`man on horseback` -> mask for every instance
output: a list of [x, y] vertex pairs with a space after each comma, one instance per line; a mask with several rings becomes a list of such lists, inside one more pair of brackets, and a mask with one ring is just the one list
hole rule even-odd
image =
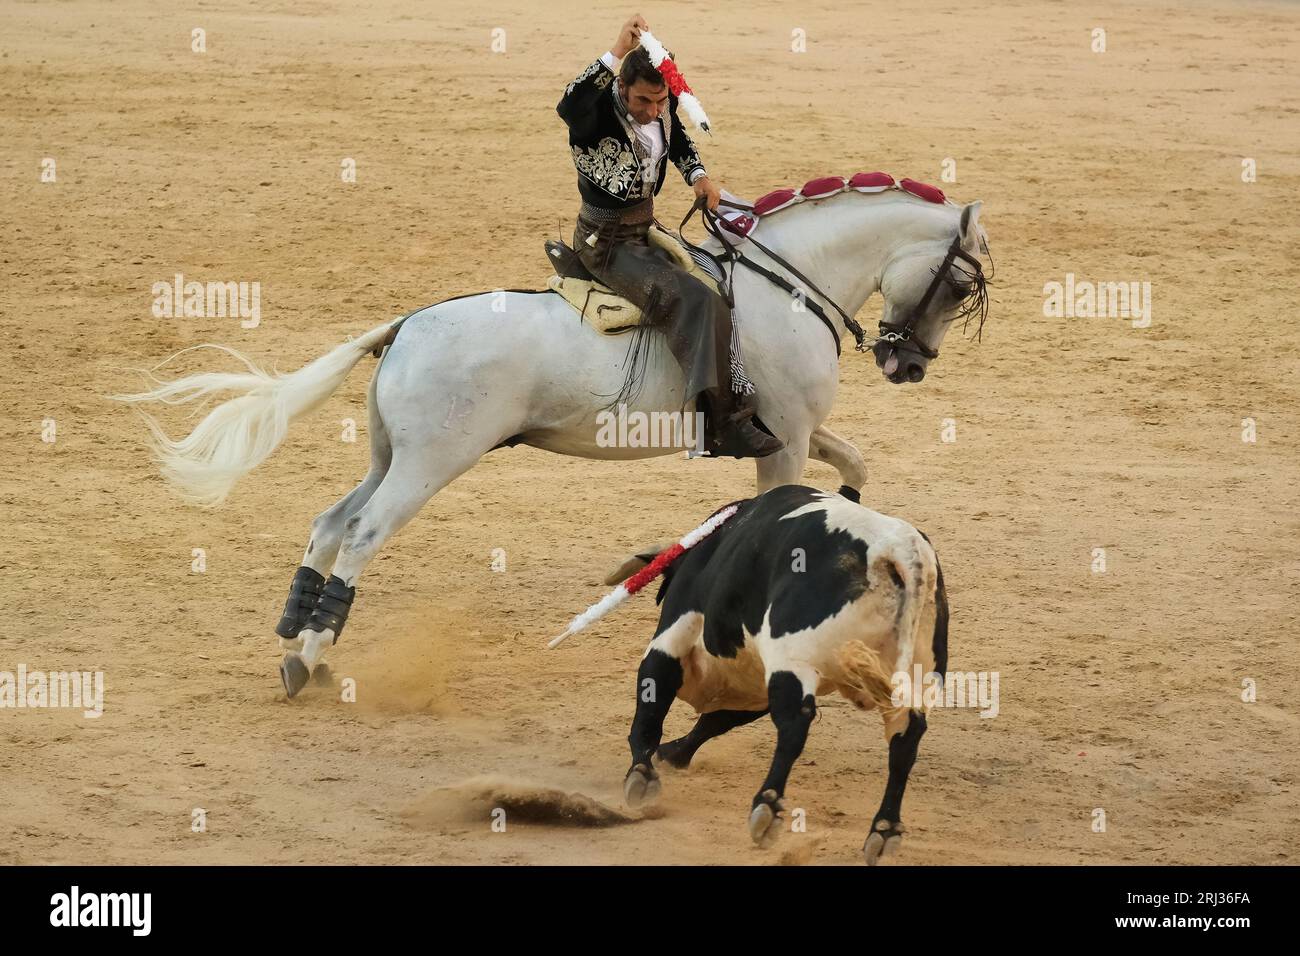
[[[556, 110], [567, 124], [582, 202], [572, 244], [584, 266], [603, 283], [641, 308], [644, 322], [660, 327], [686, 378], [685, 399], [706, 410], [711, 432], [706, 447], [710, 454], [760, 458], [784, 448], [783, 443], [755, 424], [752, 397], [734, 389], [731, 371], [732, 322], [728, 304], [645, 238], [654, 219], [653, 202], [669, 158], [711, 210], [718, 205], [721, 190], [710, 181], [697, 150], [677, 116], [677, 100], [637, 39], [649, 27], [639, 15], [633, 15], [621, 29], [615, 46], [583, 70], [566, 88]], [[622, 60], [616, 80], [615, 65]]]

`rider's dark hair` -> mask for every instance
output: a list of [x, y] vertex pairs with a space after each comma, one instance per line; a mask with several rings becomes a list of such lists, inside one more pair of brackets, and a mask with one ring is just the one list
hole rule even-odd
[[624, 57], [621, 64], [619, 74], [624, 89], [628, 89], [641, 79], [654, 87], [661, 87], [664, 83], [663, 77], [652, 64], [644, 47], [639, 46]]

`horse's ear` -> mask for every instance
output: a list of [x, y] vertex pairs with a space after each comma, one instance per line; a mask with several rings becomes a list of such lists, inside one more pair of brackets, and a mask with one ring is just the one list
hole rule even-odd
[[979, 224], [979, 217], [982, 206], [982, 202], [978, 200], [964, 206], [961, 213], [959, 231], [960, 231], [962, 247], [967, 250], [973, 252], [978, 250], [980, 233]]

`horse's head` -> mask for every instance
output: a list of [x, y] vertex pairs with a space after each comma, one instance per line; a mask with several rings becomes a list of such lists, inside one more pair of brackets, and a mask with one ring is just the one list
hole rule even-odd
[[978, 220], [981, 204], [977, 201], [962, 207], [956, 231], [941, 238], [930, 238], [902, 245], [882, 270], [880, 284], [884, 305], [878, 339], [872, 349], [877, 365], [890, 383], [921, 382], [931, 360], [937, 357], [942, 339], [955, 320], [963, 319], [963, 327], [975, 317], [978, 335], [987, 313], [986, 281], [978, 255], [981, 247], [988, 251]]

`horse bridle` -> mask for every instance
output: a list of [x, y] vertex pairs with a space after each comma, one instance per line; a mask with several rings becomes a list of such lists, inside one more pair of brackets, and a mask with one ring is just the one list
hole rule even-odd
[[[686, 246], [708, 256], [721, 266], [723, 262], [738, 262], [757, 272], [788, 292], [802, 294], [803, 290], [747, 258], [721, 235], [717, 222], [720, 217], [705, 206], [705, 198], [699, 196], [679, 226], [678, 237]], [[977, 276], [982, 276], [982, 266], [979, 260], [961, 248], [961, 236], [957, 235], [950, 245], [943, 261], [919, 302], [910, 312], [902, 325], [880, 321], [877, 342], [884, 341], [894, 348], [916, 352], [931, 361], [940, 353], [913, 336], [929, 305], [952, 265], [959, 258], [971, 265]], [[857, 351], [869, 350], [864, 330], [845, 310], [787, 261], [749, 235], [747, 240], [832, 306], [842, 318], [845, 326], [855, 337]], [[725, 252], [724, 258], [716, 256], [686, 240], [681, 231], [696, 210], [700, 210], [705, 230], [720, 242]], [[834, 337], [838, 356], [841, 349], [840, 335], [834, 324], [818, 304], [805, 299], [804, 305], [820, 318]], [[733, 267], [728, 276], [726, 301], [734, 309], [734, 297], [732, 293]], [[742, 203], [724, 201], [728, 207], [752, 211], [753, 207]]]
[[942, 262], [922, 297], [901, 325], [880, 320], [878, 341], [884, 342], [897, 349], [913, 351], [932, 361], [940, 353], [913, 336], [919, 323], [923, 318], [940, 285], [947, 280], [948, 271], [958, 257], [972, 266], [976, 276], [982, 276], [982, 263], [961, 248], [961, 235], [954, 238]]

